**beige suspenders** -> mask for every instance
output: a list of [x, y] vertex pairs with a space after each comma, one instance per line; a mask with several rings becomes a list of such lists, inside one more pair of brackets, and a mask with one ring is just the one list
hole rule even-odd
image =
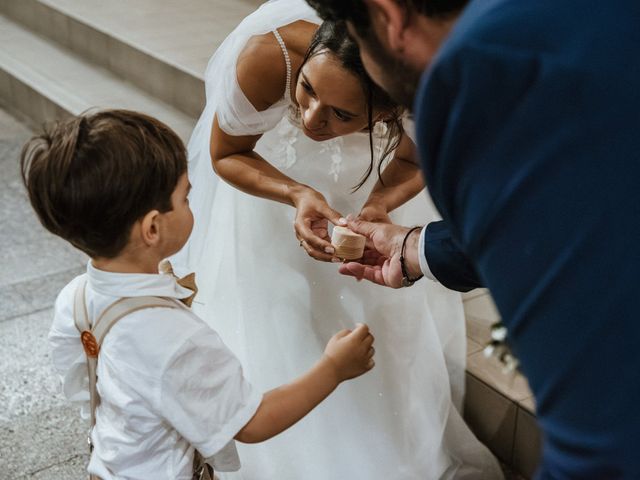
[[[95, 423], [95, 417], [96, 409], [100, 401], [96, 387], [97, 381], [97, 366], [99, 351], [105, 337], [113, 326], [121, 319], [130, 314], [143, 309], [163, 307], [168, 308], [187, 308], [177, 300], [168, 298], [148, 296], [142, 297], [129, 297], [120, 299], [109, 306], [93, 324], [89, 319], [85, 300], [86, 278], [84, 278], [76, 289], [74, 301], [74, 320], [76, 327], [81, 334], [81, 339], [87, 360], [89, 383], [91, 423], [88, 440], [91, 451], [93, 447], [91, 441], [91, 431]], [[213, 480], [213, 472], [205, 463], [203, 458], [196, 449], [194, 461], [194, 479], [201, 480]], [[97, 476], [90, 475], [90, 480], [100, 480]]]

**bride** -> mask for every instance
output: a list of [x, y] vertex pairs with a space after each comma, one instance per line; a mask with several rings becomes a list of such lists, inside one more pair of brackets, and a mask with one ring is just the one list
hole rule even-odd
[[[314, 361], [333, 332], [366, 321], [376, 336], [376, 368], [363, 378], [345, 385], [297, 425], [265, 444], [238, 446], [243, 469], [236, 473], [221, 474], [221, 478], [299, 480], [502, 478], [497, 462], [468, 429], [461, 417], [464, 378], [465, 336], [460, 296], [426, 280], [401, 292], [385, 292], [337, 275], [329, 239], [328, 223], [338, 224], [342, 216], [352, 212], [369, 219], [385, 219], [392, 209], [395, 223], [425, 222], [425, 212], [432, 208], [425, 197], [418, 167], [412, 163], [412, 143], [402, 131], [400, 112], [366, 76], [355, 45], [341, 25], [323, 24], [303, 0], [271, 0], [245, 19], [217, 50], [206, 71], [207, 104], [189, 144], [191, 203], [196, 219], [191, 241], [175, 262], [197, 272], [200, 290], [193, 309], [213, 326], [242, 362], [247, 376], [257, 389], [268, 389], [303, 371]], [[379, 181], [373, 161], [390, 157]]]

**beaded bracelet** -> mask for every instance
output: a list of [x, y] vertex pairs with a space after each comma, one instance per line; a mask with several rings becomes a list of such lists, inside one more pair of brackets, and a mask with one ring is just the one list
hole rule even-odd
[[402, 244], [401, 251], [400, 260], [401, 270], [403, 275], [402, 282], [402, 287], [409, 287], [413, 285], [417, 281], [421, 279], [425, 275], [419, 275], [418, 277], [414, 278], [409, 277], [407, 269], [405, 263], [405, 257], [404, 257], [406, 245], [409, 236], [413, 231], [423, 228], [419, 226], [417, 226], [410, 229], [405, 236]]

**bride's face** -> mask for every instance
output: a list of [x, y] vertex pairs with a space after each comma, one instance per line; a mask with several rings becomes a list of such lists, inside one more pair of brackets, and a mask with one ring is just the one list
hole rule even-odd
[[301, 70], [296, 88], [295, 96], [300, 109], [303, 132], [310, 138], [316, 141], [323, 141], [363, 130], [368, 127], [368, 119], [366, 98], [360, 82], [356, 76], [344, 68], [332, 54], [327, 52], [317, 54], [308, 60]]

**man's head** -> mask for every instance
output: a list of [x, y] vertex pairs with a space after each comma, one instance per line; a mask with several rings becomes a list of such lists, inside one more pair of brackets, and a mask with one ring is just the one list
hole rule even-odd
[[428, 66], [446, 37], [459, 14], [469, 0], [306, 0], [325, 19], [346, 21], [352, 35], [359, 44], [363, 63], [372, 79], [386, 90], [399, 103], [411, 109], [421, 74]]
[[110, 110], [83, 115], [54, 125], [41, 134], [30, 139], [22, 150], [21, 161], [22, 176], [32, 205], [45, 228], [68, 241], [93, 258], [113, 258], [121, 254], [130, 244], [134, 225], [138, 234], [135, 242], [155, 247], [168, 255], [180, 249], [190, 235], [193, 220], [186, 198], [188, 188], [186, 151], [180, 138], [167, 126], [155, 119], [139, 113], [122, 110]]

